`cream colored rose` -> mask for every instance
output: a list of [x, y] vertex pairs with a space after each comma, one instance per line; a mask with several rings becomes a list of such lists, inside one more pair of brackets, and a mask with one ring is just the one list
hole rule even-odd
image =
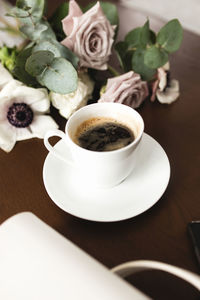
[[52, 102], [52, 105], [59, 110], [59, 112], [63, 117], [67, 119], [77, 110], [87, 104], [88, 99], [91, 97], [93, 91], [94, 85], [94, 83], [86, 73], [83, 73], [79, 75], [78, 84], [78, 86], [76, 91], [65, 95], [52, 92], [50, 94], [50, 98]]
[[100, 70], [104, 70], [107, 69], [107, 63], [109, 59], [111, 52], [111, 48], [113, 43], [114, 31], [115, 26], [111, 26], [111, 25], [105, 16], [102, 10], [99, 2], [89, 10], [83, 14], [76, 1], [70, 1], [69, 6], [69, 14], [62, 22], [64, 31], [67, 37], [62, 41], [62, 44], [67, 47], [75, 53], [80, 59], [80, 67], [88, 67]]
[[108, 79], [108, 80], [105, 92], [98, 101], [99, 102], [116, 102], [124, 104], [129, 106], [133, 108], [136, 108], [140, 106], [140, 105], [148, 95], [149, 94], [148, 89], [147, 83], [144, 81], [142, 81], [140, 75], [131, 71], [129, 72], [119, 76]]

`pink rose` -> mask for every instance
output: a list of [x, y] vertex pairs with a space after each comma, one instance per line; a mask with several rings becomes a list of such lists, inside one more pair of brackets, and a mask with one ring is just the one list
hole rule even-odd
[[149, 94], [148, 89], [147, 83], [144, 81], [142, 81], [140, 75], [131, 71], [129, 72], [124, 74], [120, 76], [115, 77], [108, 80], [105, 93], [104, 93], [98, 101], [99, 102], [116, 102], [124, 104], [129, 106], [133, 108], [136, 108], [140, 106], [140, 105], [148, 95]]
[[105, 16], [100, 6], [99, 2], [89, 10], [83, 14], [80, 8], [76, 2], [72, 0], [69, 4], [69, 13], [67, 17], [62, 20], [63, 28], [64, 31], [67, 36], [61, 43], [67, 47], [75, 53], [80, 59], [80, 67], [88, 67], [100, 70], [104, 70], [107, 69], [107, 64], [109, 57], [111, 53], [111, 48], [113, 43], [114, 31], [115, 26], [111, 26], [111, 25]]

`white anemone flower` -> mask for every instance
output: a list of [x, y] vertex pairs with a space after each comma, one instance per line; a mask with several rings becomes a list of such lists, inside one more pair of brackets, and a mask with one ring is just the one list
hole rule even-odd
[[88, 100], [91, 96], [94, 88], [94, 83], [86, 73], [80, 73], [79, 76], [78, 82], [78, 86], [76, 91], [68, 94], [60, 94], [52, 92], [50, 94], [50, 98], [52, 102], [52, 105], [59, 110], [59, 112], [63, 117], [67, 119], [77, 110], [82, 107], [86, 105]]
[[25, 86], [20, 82], [13, 79], [6, 84], [0, 92], [0, 148], [7, 152], [11, 151], [15, 145], [16, 141], [19, 141], [36, 137], [39, 138], [43, 138], [46, 132], [49, 130], [58, 128], [58, 126], [53, 119], [49, 115], [43, 115], [49, 111], [50, 103], [48, 96], [47, 90], [43, 88], [36, 89]]
[[1, 63], [0, 64], [0, 92], [4, 86], [10, 81], [14, 78], [12, 76], [9, 72], [6, 68], [5, 69]]

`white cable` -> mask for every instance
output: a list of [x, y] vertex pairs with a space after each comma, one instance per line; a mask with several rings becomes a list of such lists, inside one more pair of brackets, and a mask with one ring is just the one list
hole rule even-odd
[[155, 261], [145, 260], [136, 260], [138, 261], [133, 261], [122, 264], [111, 269], [111, 271], [117, 274], [122, 277], [125, 277], [138, 272], [146, 270], [159, 270], [167, 272], [172, 274], [186, 281], [192, 285], [197, 289], [200, 291], [200, 276], [189, 271], [168, 264]]

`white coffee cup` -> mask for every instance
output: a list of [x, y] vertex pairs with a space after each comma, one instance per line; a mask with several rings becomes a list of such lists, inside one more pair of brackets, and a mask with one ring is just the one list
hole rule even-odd
[[[96, 103], [84, 107], [80, 109], [71, 116], [67, 122], [65, 130], [65, 133], [59, 130], [52, 130], [46, 133], [44, 139], [44, 143], [49, 152], [73, 167], [76, 168], [81, 178], [91, 185], [92, 187], [107, 188], [115, 186], [124, 180], [132, 171], [138, 158], [139, 148], [138, 146], [141, 140], [144, 129], [144, 123], [142, 117], [133, 109], [125, 105], [117, 103]], [[81, 147], [74, 142], [73, 139], [78, 127], [84, 122], [92, 118], [97, 118], [95, 117], [110, 118], [126, 126], [133, 131], [135, 138], [129, 145], [117, 150], [101, 152], [88, 150]], [[64, 140], [72, 155], [72, 159], [58, 153], [56, 149], [49, 144], [49, 137], [57, 136]]]

